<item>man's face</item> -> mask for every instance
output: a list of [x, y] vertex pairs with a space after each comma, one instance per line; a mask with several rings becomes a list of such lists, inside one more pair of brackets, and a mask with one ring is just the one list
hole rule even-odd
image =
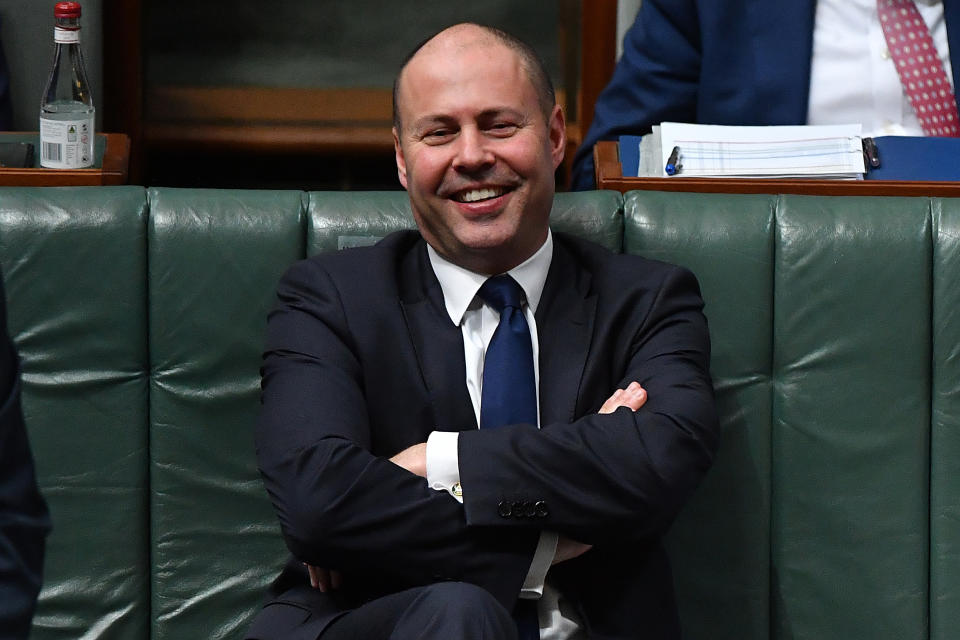
[[398, 104], [402, 129], [394, 131], [397, 164], [400, 181], [408, 191], [415, 219], [425, 239], [447, 260], [476, 272], [493, 274], [504, 272], [531, 256], [545, 242], [554, 191], [554, 172], [564, 156], [565, 130], [561, 108], [555, 106], [548, 120], [540, 108], [535, 91], [517, 54], [498, 42], [486, 40], [446, 42], [442, 33], [410, 60], [401, 79]]

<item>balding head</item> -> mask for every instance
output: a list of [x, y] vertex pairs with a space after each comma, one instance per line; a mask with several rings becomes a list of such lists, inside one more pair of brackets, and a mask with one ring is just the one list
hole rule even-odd
[[393, 85], [393, 125], [397, 130], [401, 130], [401, 119], [399, 103], [401, 98], [401, 86], [405, 70], [412, 61], [422, 54], [428, 54], [446, 51], [453, 53], [472, 47], [482, 47], [501, 46], [513, 51], [517, 56], [537, 96], [538, 103], [545, 119], [549, 119], [556, 102], [553, 84], [542, 61], [532, 47], [508, 33], [497, 28], [470, 23], [462, 23], [447, 28], [419, 44], [404, 60]]
[[544, 72], [540, 83], [533, 80], [543, 68], [524, 45], [516, 45], [493, 30], [470, 23], [447, 29], [423, 44], [405, 64], [396, 87], [396, 116], [399, 121], [393, 131], [398, 177], [409, 194], [414, 218], [425, 240], [445, 259], [468, 270], [487, 275], [503, 273], [533, 255], [546, 241], [554, 192], [554, 173], [563, 157], [566, 137], [562, 109], [556, 104]]

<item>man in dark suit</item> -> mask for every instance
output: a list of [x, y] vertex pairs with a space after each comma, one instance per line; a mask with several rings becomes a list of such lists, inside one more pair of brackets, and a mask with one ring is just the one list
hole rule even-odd
[[[393, 234], [373, 247], [314, 257], [292, 266], [279, 284], [278, 305], [270, 315], [263, 371], [263, 408], [256, 435], [259, 466], [294, 558], [274, 586], [275, 599], [263, 609], [249, 632], [249, 638], [513, 638], [526, 633], [557, 638], [677, 638], [679, 633], [668, 562], [659, 539], [708, 467], [718, 440], [709, 368], [708, 334], [697, 283], [684, 269], [606, 250], [548, 229], [556, 169], [563, 157], [564, 118], [542, 65], [528, 46], [499, 31], [468, 24], [448, 28], [421, 46], [404, 65], [395, 86], [395, 142], [399, 179], [408, 191], [418, 230]], [[484, 428], [498, 406], [491, 389], [511, 395], [520, 364], [491, 375], [501, 323], [520, 321], [534, 407], [529, 419]], [[512, 282], [522, 301], [498, 311], [486, 286], [492, 280]]]
[[[597, 100], [593, 121], [575, 156], [571, 177], [572, 189], [595, 189], [593, 149], [598, 140], [615, 140], [622, 134], [642, 135], [663, 121], [726, 125], [782, 125], [863, 123], [865, 135], [901, 135], [905, 132], [872, 127], [870, 122], [846, 116], [857, 112], [828, 102], [820, 108], [839, 114], [840, 122], [809, 119], [811, 89], [819, 96], [839, 94], [842, 99], [858, 99], [862, 110], [879, 114], [874, 106], [875, 94], [885, 91], [884, 81], [898, 84], [890, 55], [878, 52], [877, 70], [852, 77], [811, 74], [814, 64], [829, 69], [849, 62], [850, 50], [816, 46], [815, 35], [819, 20], [838, 23], [824, 37], [851, 43], [853, 53], [862, 48], [864, 57], [869, 55], [867, 43], [868, 23], [844, 24], [845, 13], [829, 13], [827, 4], [848, 4], [861, 8], [849, 14], [850, 19], [865, 19], [874, 1], [818, 0], [726, 0], [717, 3], [700, 0], [644, 0], [635, 21], [623, 38], [623, 52], [611, 79]], [[953, 87], [960, 84], [960, 1], [917, 0], [925, 16], [943, 26], [937, 34], [949, 43]], [[863, 35], [863, 41], [848, 37], [840, 29]], [[879, 65], [889, 66], [886, 77]]]
[[2, 278], [0, 276], [0, 637], [7, 639], [27, 638], [35, 605], [41, 582], [45, 537], [50, 527], [46, 505], [37, 487], [31, 453], [21, 411], [18, 358], [6, 330], [6, 304]]

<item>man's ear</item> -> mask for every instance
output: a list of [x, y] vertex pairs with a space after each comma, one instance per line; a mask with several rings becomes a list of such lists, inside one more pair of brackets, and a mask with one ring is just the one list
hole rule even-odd
[[406, 190], [407, 186], [407, 173], [405, 160], [402, 149], [397, 128], [393, 126], [392, 132], [395, 150], [395, 157], [398, 173], [398, 177], [401, 184]]
[[558, 104], [554, 106], [548, 125], [548, 131], [554, 170], [561, 164], [564, 158], [566, 146], [566, 133], [564, 113], [561, 106]]

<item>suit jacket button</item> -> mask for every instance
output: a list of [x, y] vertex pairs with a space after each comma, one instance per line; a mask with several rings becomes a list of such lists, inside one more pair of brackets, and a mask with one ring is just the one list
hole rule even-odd
[[502, 517], [507, 518], [512, 515], [512, 507], [510, 502], [506, 501], [501, 501], [498, 505], [498, 514]]
[[529, 517], [534, 517], [536, 514], [536, 507], [534, 503], [528, 501], [523, 503], [524, 511], [524, 516]]
[[512, 504], [512, 513], [513, 517], [521, 518], [524, 517], [524, 509], [522, 501], [514, 501]]
[[534, 506], [536, 516], [541, 518], [545, 517], [549, 515], [549, 510], [546, 501], [538, 501]]

